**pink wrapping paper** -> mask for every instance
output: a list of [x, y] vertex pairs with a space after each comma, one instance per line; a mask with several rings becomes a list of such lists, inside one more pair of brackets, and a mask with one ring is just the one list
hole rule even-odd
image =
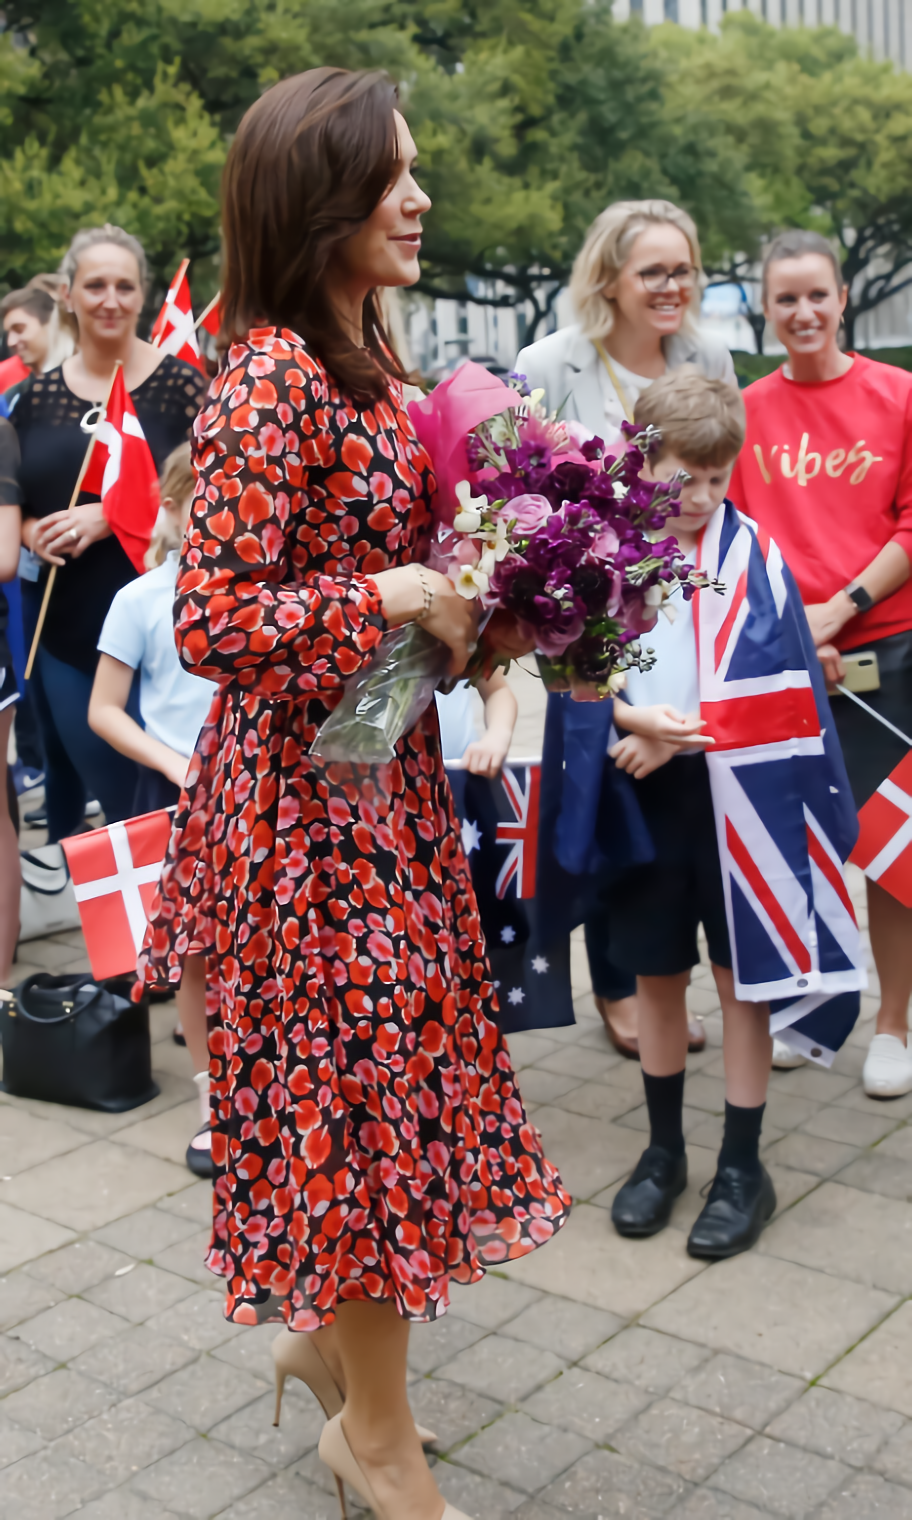
[[471, 474], [465, 447], [467, 434], [481, 423], [517, 405], [520, 399], [516, 392], [480, 365], [467, 361], [423, 399], [408, 403], [408, 410], [420, 442], [424, 445], [433, 463], [438, 489], [434, 504], [435, 517], [438, 522], [451, 523], [457, 509], [455, 486], [461, 480], [470, 478]]

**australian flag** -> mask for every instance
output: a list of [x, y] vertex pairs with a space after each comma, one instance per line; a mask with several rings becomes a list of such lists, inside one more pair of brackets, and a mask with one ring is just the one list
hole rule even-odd
[[858, 929], [843, 867], [857, 836], [857, 819], [820, 668], [797, 589], [775, 543], [728, 502], [706, 525], [699, 548], [699, 567], [724, 584], [722, 595], [708, 589], [697, 593], [695, 616], [701, 715], [714, 742], [707, 755], [738, 997], [751, 1001], [770, 1001], [772, 1032], [814, 1061], [829, 1064], [858, 1017], [859, 991], [867, 984]]
[[499, 777], [492, 781], [455, 767], [447, 770], [462, 831], [463, 845], [470, 867], [500, 1009], [500, 1025], [504, 1033], [573, 1024], [569, 939], [567, 935], [546, 941], [540, 930], [540, 910], [537, 895], [541, 777], [541, 762], [524, 760], [506, 763]]

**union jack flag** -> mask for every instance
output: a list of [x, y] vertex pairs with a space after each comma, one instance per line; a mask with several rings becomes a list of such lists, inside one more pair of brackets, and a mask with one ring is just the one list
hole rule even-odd
[[504, 765], [501, 777], [502, 786], [513, 816], [507, 821], [497, 822], [496, 843], [508, 845], [508, 854], [496, 878], [496, 895], [503, 899], [511, 882], [515, 882], [515, 895], [519, 900], [535, 897], [539, 816], [540, 764], [532, 764], [524, 767], [524, 774]]
[[775, 543], [727, 502], [705, 527], [699, 549], [699, 566], [723, 583], [723, 592], [697, 592], [695, 616], [701, 715], [715, 744], [707, 751], [737, 995], [747, 1001], [770, 1001], [772, 1030], [803, 1053], [828, 1065], [858, 1016], [858, 992], [867, 984], [858, 929], [842, 866], [858, 834], [855, 808], [831, 719], [821, 672], [795, 585]]

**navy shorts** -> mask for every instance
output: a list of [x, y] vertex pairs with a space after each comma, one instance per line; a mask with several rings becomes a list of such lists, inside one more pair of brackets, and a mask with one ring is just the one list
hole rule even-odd
[[707, 764], [704, 754], [677, 756], [642, 780], [632, 782], [656, 850], [656, 860], [630, 869], [607, 892], [610, 960], [619, 967], [640, 976], [668, 976], [682, 973], [699, 963], [698, 930], [702, 922], [712, 963], [730, 969], [732, 964], [721, 871]]

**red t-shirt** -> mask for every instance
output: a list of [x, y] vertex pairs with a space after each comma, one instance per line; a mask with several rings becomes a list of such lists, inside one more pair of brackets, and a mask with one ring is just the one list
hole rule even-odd
[[0, 362], [0, 394], [28, 377], [31, 372], [16, 354]]
[[[781, 369], [749, 386], [744, 393], [747, 418], [746, 440], [735, 467], [729, 494], [734, 503], [770, 534], [780, 547], [806, 605], [824, 602], [859, 576], [888, 542], [897, 542], [912, 561], [912, 373], [856, 355], [851, 369], [839, 379], [815, 384], [800, 384], [786, 379]], [[866, 613], [852, 618], [835, 642], [843, 649], [857, 648], [882, 637], [912, 628], [912, 577], [899, 590]]]

